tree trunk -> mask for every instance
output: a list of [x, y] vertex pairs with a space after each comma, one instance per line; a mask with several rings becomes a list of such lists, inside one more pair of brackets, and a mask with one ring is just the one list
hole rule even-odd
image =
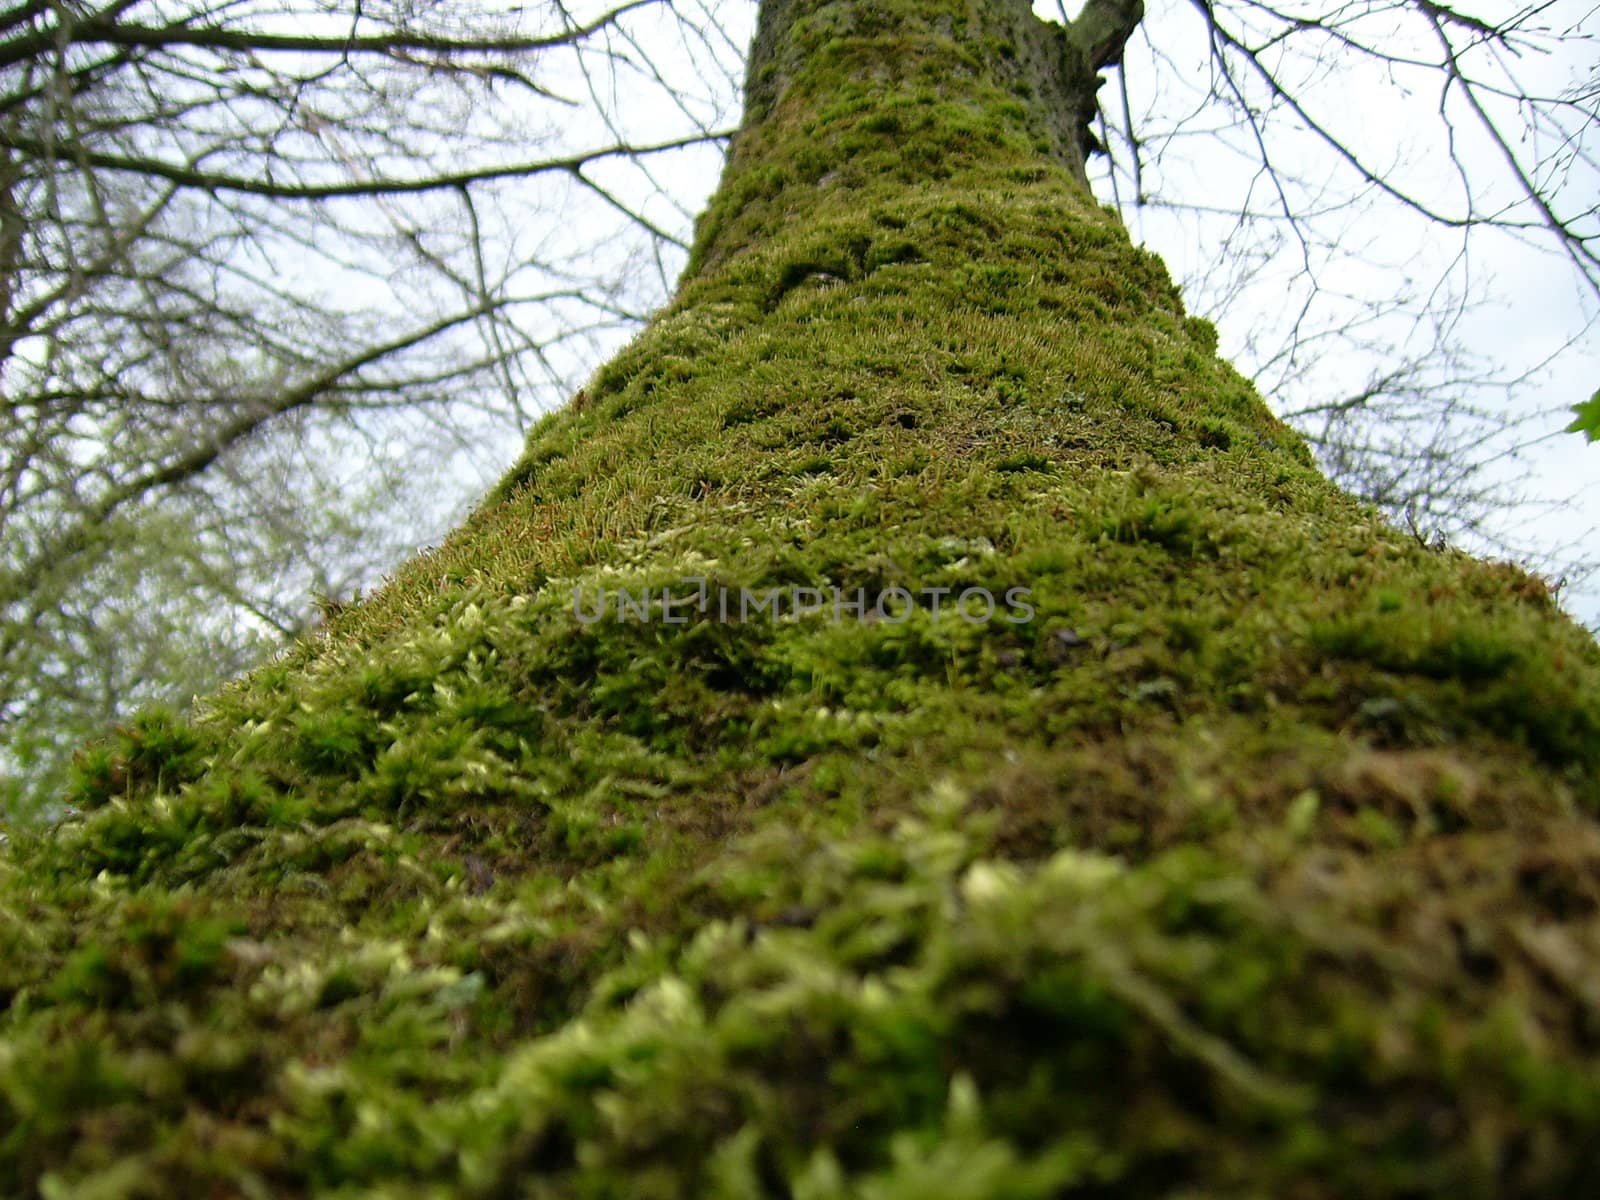
[[565, 409], [539, 425], [520, 464], [464, 528], [302, 649], [206, 702], [191, 720], [153, 713], [83, 758], [75, 821], [11, 845], [0, 868], [0, 1193], [95, 1179], [103, 1195], [302, 1194], [368, 1188], [412, 1196], [1573, 1196], [1600, 1181], [1600, 830], [1600, 651], [1526, 574], [1417, 544], [1332, 488], [1184, 310], [1163, 268], [1091, 201], [1083, 182], [1086, 103], [1138, 11], [1096, 5], [1064, 36], [1033, 20], [1022, 1], [779, 2], [764, 4], [748, 87], [749, 112], [676, 300]]

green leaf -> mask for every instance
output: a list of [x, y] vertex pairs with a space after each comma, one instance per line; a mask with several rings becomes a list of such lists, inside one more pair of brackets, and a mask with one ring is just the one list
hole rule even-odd
[[1567, 432], [1584, 434], [1588, 442], [1600, 441], [1600, 391], [1597, 392], [1587, 401], [1574, 406], [1573, 410], [1577, 415], [1576, 419], [1566, 428]]

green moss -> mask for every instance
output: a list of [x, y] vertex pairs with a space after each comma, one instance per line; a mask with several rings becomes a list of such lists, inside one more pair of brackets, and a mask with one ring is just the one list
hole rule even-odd
[[162, 787], [173, 789], [198, 777], [204, 770], [205, 741], [195, 729], [175, 713], [165, 708], [150, 708], [119, 728], [104, 742], [85, 749], [75, 761], [72, 781], [65, 797], [67, 803], [82, 809], [93, 809], [121, 795]]
[[[0, 1194], [13, 1195], [1044, 1196], [1048, 1195], [1569, 1196], [1600, 1178], [1595, 998], [1588, 972], [1600, 911], [1600, 651], [1525, 573], [1423, 549], [1332, 488], [1184, 310], [1168, 278], [1048, 155], [1029, 97], [987, 66], [966, 4], [806, 7], [758, 124], [741, 135], [676, 301], [567, 408], [534, 428], [524, 459], [453, 537], [287, 656], [180, 717], [153, 712], [84, 754], [71, 820], [0, 850]], [[1000, 602], [991, 620], [969, 620], [959, 605], [985, 591]]]

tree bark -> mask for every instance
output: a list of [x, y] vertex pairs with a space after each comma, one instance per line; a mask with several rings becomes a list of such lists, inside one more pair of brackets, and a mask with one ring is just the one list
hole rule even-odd
[[1020, 0], [778, 1], [763, 5], [742, 128], [675, 301], [565, 409], [534, 429], [524, 458], [470, 521], [310, 643], [182, 718], [154, 713], [85, 755], [72, 823], [13, 845], [0, 868], [0, 1029], [0, 1192], [147, 1186], [151, 1193], [541, 1196], [1581, 1195], [1600, 1177], [1600, 1003], [1589, 968], [1600, 942], [1600, 651], [1525, 573], [1417, 544], [1327, 484], [1302, 445], [1215, 354], [1215, 335], [1083, 185], [1083, 106], [1138, 9], [1094, 6], [1064, 35], [1035, 22]]
[[[1086, 159], [1099, 145], [1090, 130], [1102, 68], [1119, 61], [1123, 44], [1143, 17], [1142, 0], [1094, 0], [1066, 27], [1036, 19], [1027, 0], [987, 0], [981, 3], [931, 5], [921, 12], [902, 12], [898, 6], [844, 6], [803, 0], [762, 3], [747, 67], [744, 123], [731, 151], [723, 192], [735, 189], [744, 166], [784, 160], [771, 146], [798, 110], [810, 126], [819, 108], [815, 85], [865, 92], [886, 108], [896, 99], [935, 96], [949, 101], [1011, 105], [999, 119], [1014, 135], [1029, 140], [1038, 156], [1060, 165], [1087, 190]], [[851, 122], [842, 119], [828, 131], [835, 137], [846, 135]], [[714, 256], [716, 247], [702, 244], [705, 255]]]

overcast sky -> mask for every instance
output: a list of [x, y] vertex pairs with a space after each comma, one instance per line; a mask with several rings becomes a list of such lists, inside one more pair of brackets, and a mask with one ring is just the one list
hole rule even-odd
[[[1503, 455], [1492, 475], [1522, 501], [1489, 518], [1490, 531], [1526, 553], [1541, 553], [1535, 565], [1557, 573], [1600, 557], [1600, 449], [1562, 432], [1573, 406], [1600, 386], [1595, 296], [1549, 236], [1478, 229], [1468, 235], [1433, 224], [1379, 194], [1360, 194], [1358, 177], [1295, 119], [1264, 123], [1274, 160], [1305, 181], [1297, 196], [1334, 209], [1324, 228], [1338, 230], [1339, 246], [1317, 263], [1322, 287], [1362, 299], [1355, 312], [1410, 288], [1420, 296], [1441, 282], [1476, 299], [1463, 313], [1453, 339], [1495, 378], [1526, 381], [1459, 389], [1464, 399], [1523, 422], [1514, 433], [1475, 442], [1473, 454]], [[1455, 88], [1433, 67], [1379, 63], [1344, 49], [1307, 65], [1285, 68], [1286, 77], [1306, 76], [1306, 112], [1341, 135], [1370, 165], [1395, 164], [1394, 181], [1446, 212], [1466, 212], [1467, 192], [1478, 211], [1534, 219], [1503, 159]], [[1203, 30], [1187, 0], [1153, 0], [1141, 37], [1130, 46], [1125, 68], [1136, 122], [1155, 128], [1178, 127], [1216, 77], [1206, 56]], [[1589, 0], [1558, 0], [1540, 8], [1517, 57], [1464, 54], [1462, 64], [1493, 85], [1550, 96], [1595, 78], [1597, 15]], [[1145, 167], [1145, 188], [1181, 204], [1198, 195], [1240, 206], [1247, 200], [1270, 212], [1274, 198], [1254, 173], [1260, 149], [1235, 133], [1218, 155], [1216, 139], [1188, 141], [1169, 149], [1154, 172]], [[1255, 358], [1245, 344], [1272, 345], [1297, 311], [1301, 258], [1292, 239], [1282, 244], [1259, 286], [1227, 305], [1219, 318], [1224, 351], [1250, 373]], [[1129, 212], [1130, 227], [1185, 281], [1193, 306], [1206, 310], [1208, 265], [1236, 223], [1229, 218], [1144, 209]], [[1279, 409], [1300, 407], [1328, 387], [1335, 398], [1403, 356], [1407, 327], [1391, 318], [1377, 327], [1390, 335], [1342, 345], [1306, 379], [1275, 394], [1270, 375], [1262, 387]], [[1428, 31], [1391, 16], [1398, 6], [1373, 4], [1374, 17], [1349, 29], [1395, 57], [1436, 62], [1440, 50]], [[1592, 163], [1600, 143], [1592, 123], [1583, 133], [1591, 162], [1566, 163], [1560, 210], [1600, 234], [1594, 213], [1600, 178]], [[1550, 131], [1526, 128], [1516, 107], [1489, 94], [1489, 114], [1528, 161]], [[1600, 578], [1592, 575], [1563, 595], [1570, 612], [1600, 628]], [[1510, 4], [1481, 0], [1463, 10], [1496, 22], [1521, 9]], [[1120, 181], [1124, 199], [1130, 191], [1125, 151]], [[1356, 197], [1345, 212], [1327, 197]], [[1301, 5], [1285, 11], [1327, 11], [1325, 6]]]

